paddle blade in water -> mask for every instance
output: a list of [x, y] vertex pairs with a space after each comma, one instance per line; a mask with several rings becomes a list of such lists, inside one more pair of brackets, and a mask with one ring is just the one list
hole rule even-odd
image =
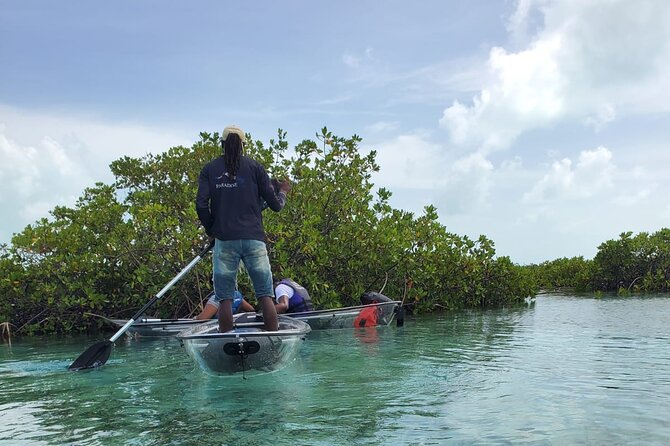
[[68, 368], [68, 370], [73, 371], [99, 367], [105, 364], [109, 357], [110, 356], [113, 344], [110, 340], [98, 342], [90, 347], [75, 360]]

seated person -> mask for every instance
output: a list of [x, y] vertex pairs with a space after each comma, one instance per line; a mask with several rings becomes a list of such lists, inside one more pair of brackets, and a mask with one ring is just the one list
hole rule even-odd
[[278, 314], [289, 313], [294, 313], [308, 311], [313, 311], [313, 306], [309, 294], [306, 289], [291, 279], [284, 279], [275, 284], [275, 308]]
[[[218, 310], [220, 304], [216, 301], [214, 291], [209, 296], [209, 298], [201, 313], [194, 318], [197, 320], [212, 319], [217, 317]], [[233, 313], [240, 312], [255, 312], [254, 307], [245, 300], [239, 291], [235, 291], [232, 305]]]

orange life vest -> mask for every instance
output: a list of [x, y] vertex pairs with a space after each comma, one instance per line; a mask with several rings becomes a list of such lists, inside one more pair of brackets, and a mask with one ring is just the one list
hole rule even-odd
[[354, 320], [354, 327], [367, 327], [376, 326], [378, 323], [378, 310], [377, 305], [369, 308], [364, 308]]

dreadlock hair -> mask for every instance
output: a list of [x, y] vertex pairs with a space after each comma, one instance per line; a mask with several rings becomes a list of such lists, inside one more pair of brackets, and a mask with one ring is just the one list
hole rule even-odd
[[225, 165], [227, 173], [233, 177], [235, 177], [239, 168], [242, 155], [242, 143], [240, 137], [236, 134], [230, 132], [223, 143]]

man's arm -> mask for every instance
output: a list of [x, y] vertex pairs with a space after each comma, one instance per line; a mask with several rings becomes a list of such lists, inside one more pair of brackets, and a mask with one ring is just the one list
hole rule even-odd
[[239, 307], [238, 308], [238, 312], [255, 312], [255, 309], [250, 303], [243, 299]]
[[208, 297], [208, 299], [201, 313], [197, 315], [194, 319], [199, 320], [205, 320], [214, 318], [218, 312], [219, 304], [215, 301], [214, 297], [214, 293], [211, 293]]
[[202, 312], [195, 317], [196, 320], [206, 320], [214, 318], [218, 311], [218, 307], [213, 305], [209, 303], [207, 303], [204, 308]]
[[283, 314], [287, 312], [288, 310], [288, 305], [289, 297], [285, 295], [282, 296], [278, 298], [278, 303], [275, 304], [275, 307], [277, 314]]
[[278, 314], [282, 314], [288, 312], [289, 306], [289, 301], [292, 296], [294, 292], [292, 288], [282, 283], [281, 283], [275, 287], [275, 291], [276, 301], [275, 308]]
[[259, 171], [258, 174], [258, 185], [260, 194], [272, 211], [279, 212], [285, 206], [287, 193], [290, 189], [290, 186], [287, 181], [279, 182], [279, 192], [275, 194], [275, 190], [272, 185], [269, 177], [262, 166], [258, 164]]

